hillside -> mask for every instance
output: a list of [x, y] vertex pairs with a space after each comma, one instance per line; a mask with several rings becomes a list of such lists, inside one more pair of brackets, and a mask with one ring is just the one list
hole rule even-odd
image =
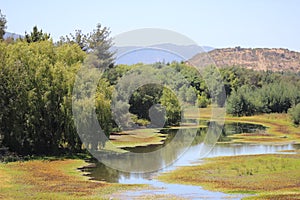
[[215, 62], [217, 66], [221, 67], [232, 66], [241, 66], [250, 69], [259, 70], [286, 71], [300, 71], [300, 53], [286, 49], [280, 48], [271, 48], [273, 49], [265, 48], [244, 48], [237, 47], [233, 48], [216, 49], [211, 51], [206, 55], [202, 53], [199, 53], [189, 60], [189, 62], [196, 65], [200, 63], [212, 63], [211, 60]]

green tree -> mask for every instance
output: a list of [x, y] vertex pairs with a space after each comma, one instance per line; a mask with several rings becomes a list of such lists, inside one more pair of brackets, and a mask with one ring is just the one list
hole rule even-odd
[[114, 58], [113, 59], [114, 54], [115, 53], [111, 51], [111, 47], [113, 46], [112, 38], [110, 36], [110, 31], [108, 27], [103, 27], [100, 23], [96, 25], [96, 29], [89, 33], [85, 34], [80, 30], [76, 30], [74, 36], [72, 33], [68, 36], [64, 37], [61, 37], [59, 42], [57, 43], [60, 44], [69, 43], [73, 44], [75, 43], [79, 45], [83, 51], [92, 52], [97, 56], [100, 61], [101, 59], [101, 66], [97, 66], [100, 67], [108, 67], [108, 66], [112, 67]]
[[[86, 60], [87, 54], [77, 43], [62, 43], [58, 45], [53, 44], [52, 40], [49, 40], [50, 36], [46, 34], [34, 27], [31, 34], [26, 34], [25, 39], [9, 44], [0, 40], [0, 131], [2, 143], [12, 151], [25, 155], [30, 154], [59, 154], [63, 152], [69, 151], [73, 152], [82, 151], [82, 142], [78, 136], [74, 122], [73, 110], [72, 109], [73, 97], [72, 93], [76, 76], [84, 61]], [[112, 120], [110, 107], [111, 101], [112, 87], [106, 79], [102, 78], [99, 83], [94, 99], [82, 99], [78, 102], [83, 110], [88, 106], [96, 109], [96, 116], [100, 122], [107, 137], [115, 125]], [[107, 61], [100, 52], [105, 50], [97, 47], [91, 56], [94, 57], [98, 63], [102, 64]], [[84, 136], [89, 139], [86, 147], [91, 146], [94, 150], [100, 144], [87, 134]], [[87, 82], [80, 85], [81, 87], [82, 95], [86, 95], [86, 88], [90, 87], [91, 82]], [[85, 113], [84, 120], [88, 121], [89, 113]], [[90, 76], [94, 71], [90, 70], [85, 76]], [[86, 123], [88, 131], [90, 123]]]
[[135, 92], [133, 94], [131, 97], [129, 102], [130, 106], [129, 111], [134, 114], [135, 114], [140, 118], [150, 120], [149, 115], [149, 109], [154, 105], [159, 103], [159, 100], [162, 95], [163, 89], [163, 87], [159, 85], [153, 84], [148, 84], [141, 87]]
[[25, 34], [25, 38], [23, 39], [29, 43], [41, 41], [45, 41], [50, 39], [50, 34], [44, 33], [43, 33], [42, 29], [40, 30], [38, 30], [37, 26], [34, 26], [32, 31], [29, 35], [26, 31]]
[[257, 97], [263, 105], [263, 109], [260, 111], [263, 112], [267, 113], [274, 112], [279, 112], [277, 113], [287, 112], [290, 107], [294, 104], [297, 103], [297, 99], [299, 94], [298, 89], [293, 84], [281, 82], [277, 82], [273, 83], [264, 85], [261, 89], [259, 89], [255, 92]]
[[218, 68], [215, 66], [207, 66], [203, 71], [203, 76], [206, 84], [209, 91], [209, 97], [211, 98], [212, 102], [217, 104], [220, 106], [224, 106], [226, 98], [225, 94], [225, 89], [223, 86], [223, 78], [219, 72]]
[[197, 106], [200, 108], [206, 108], [208, 106], [209, 102], [209, 100], [203, 92], [202, 95], [198, 95], [197, 98]]
[[89, 49], [94, 52], [94, 53], [101, 61], [100, 68], [104, 67], [105, 68], [114, 66], [113, 65], [114, 57], [113, 59], [114, 54], [111, 50], [112, 44], [113, 46], [112, 39], [110, 36], [110, 32], [108, 27], [103, 27], [100, 23], [96, 25], [96, 29], [94, 29], [92, 33], [88, 34], [87, 41], [88, 45], [88, 49]]
[[292, 119], [294, 124], [297, 125], [299, 125], [300, 123], [300, 103], [295, 106], [289, 109], [289, 113]]
[[1, 9], [0, 11], [0, 40], [2, 40], [5, 33], [6, 27], [7, 29], [6, 25], [7, 21], [6, 19], [6, 16], [2, 14]]
[[162, 95], [160, 99], [160, 104], [165, 107], [166, 113], [166, 125], [178, 125], [181, 119], [181, 108], [178, 100], [175, 94], [170, 90], [164, 87]]
[[189, 87], [186, 92], [186, 101], [191, 104], [195, 104], [196, 98], [197, 100], [197, 95], [196, 91], [193, 87]]
[[235, 67], [227, 67], [229, 68], [224, 68], [220, 69], [221, 74], [223, 78], [225, 90], [226, 91], [226, 95], [228, 96], [230, 95], [232, 90], [237, 90], [240, 85], [239, 77], [236, 72], [237, 68]]
[[83, 34], [81, 30], [75, 30], [75, 34], [70, 33], [68, 37], [68, 35], [64, 37], [61, 37], [59, 42], [57, 43], [61, 44], [68, 43], [74, 44], [78, 44], [82, 50], [86, 51], [88, 48], [87, 39], [87, 35]]
[[245, 85], [238, 89], [237, 91], [233, 90], [227, 101], [227, 112], [235, 116], [252, 115], [254, 115], [256, 112], [256, 108], [253, 102], [253, 99], [251, 95], [253, 91], [252, 89]]
[[[4, 134], [3, 140], [3, 144], [11, 150], [21, 154], [56, 154], [69, 149], [73, 151], [77, 151], [81, 150], [81, 143], [76, 133], [72, 117], [71, 107], [72, 97], [71, 95], [76, 71], [81, 65], [85, 55], [78, 46], [55, 47], [51, 41], [43, 41], [28, 44], [22, 40], [6, 46], [2, 43], [2, 50], [1, 54], [5, 54], [6, 56], [0, 67], [0, 75], [1, 81], [0, 86], [1, 90], [0, 113], [1, 118], [0, 125], [0, 132]], [[69, 57], [65, 51], [69, 51], [73, 53], [77, 52], [77, 59], [74, 55]]]

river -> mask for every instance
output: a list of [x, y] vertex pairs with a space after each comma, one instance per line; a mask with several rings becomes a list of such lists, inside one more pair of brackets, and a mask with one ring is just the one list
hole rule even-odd
[[[111, 197], [121, 199], [139, 199], [140, 196], [155, 195], [175, 195], [182, 198], [193, 199], [221, 199], [225, 198], [236, 199], [240, 199], [246, 195], [234, 194], [227, 194], [220, 192], [206, 190], [198, 186], [165, 183], [157, 180], [156, 177], [162, 173], [171, 171], [181, 166], [189, 166], [202, 163], [203, 160], [199, 154], [203, 144], [203, 136], [206, 130], [205, 128], [198, 128], [197, 135], [189, 149], [182, 154], [177, 160], [170, 165], [164, 165], [166, 162], [165, 158], [175, 155], [169, 155], [157, 157], [157, 159], [154, 163], [161, 166], [161, 169], [157, 171], [149, 173], [136, 173], [122, 172], [108, 167], [101, 163], [97, 163], [95, 168], [91, 168], [85, 169], [85, 172], [89, 172], [91, 179], [114, 183], [129, 184], [148, 184], [151, 189], [147, 189], [135, 191], [128, 191], [120, 194], [116, 194]], [[283, 150], [289, 150], [298, 149], [299, 145], [287, 144], [273, 145], [267, 144], [224, 143], [217, 143], [205, 157], [232, 156], [241, 155], [279, 153]], [[219, 141], [230, 141], [229, 135], [241, 133], [255, 133], [258, 131], [264, 131], [266, 128], [261, 125], [250, 124], [246, 123], [226, 123]], [[134, 152], [150, 152], [162, 147], [165, 145], [152, 145], [146, 147], [126, 148], [126, 150]], [[165, 129], [161, 131], [168, 136], [166, 143], [173, 138], [176, 133], [176, 129]], [[150, 163], [142, 162], [140, 164], [148, 165]], [[181, 151], [173, 151], [177, 153]]]

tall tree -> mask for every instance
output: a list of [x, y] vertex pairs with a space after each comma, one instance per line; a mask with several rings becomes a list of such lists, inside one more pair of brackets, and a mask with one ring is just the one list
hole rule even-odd
[[110, 65], [110, 67], [113, 63], [114, 57], [113, 59], [114, 54], [111, 50], [111, 48], [113, 45], [112, 38], [110, 37], [110, 33], [111, 33], [108, 27], [102, 27], [100, 23], [99, 23], [93, 31], [93, 32], [88, 35], [87, 44], [88, 42], [88, 48], [96, 53], [96, 54], [98, 58], [99, 59], [103, 61], [104, 68], [105, 67]]
[[[85, 34], [80, 30], [76, 30], [74, 35], [71, 33], [69, 36], [61, 37], [59, 42], [57, 43], [60, 44], [69, 43], [74, 44], [72, 43], [78, 44], [83, 51], [92, 52], [96, 55], [99, 60], [101, 60], [101, 65], [106, 66], [104, 67], [111, 66], [112, 66], [114, 58], [113, 59], [114, 54], [115, 53], [111, 51], [111, 47], [113, 46], [112, 38], [110, 36], [110, 31], [108, 27], [104, 27], [99, 23], [93, 31], [87, 34]], [[103, 66], [98, 66], [101, 67]]]
[[27, 41], [29, 43], [41, 41], [45, 41], [50, 39], [50, 34], [44, 33], [43, 33], [42, 29], [40, 30], [39, 31], [36, 25], [35, 27], [34, 25], [33, 30], [29, 35], [26, 31], [25, 34], [25, 41]]
[[0, 12], [0, 40], [4, 38], [3, 37], [5, 33], [5, 31], [7, 27], [6, 28], [7, 19], [6, 21], [6, 16], [2, 14], [1, 9]]

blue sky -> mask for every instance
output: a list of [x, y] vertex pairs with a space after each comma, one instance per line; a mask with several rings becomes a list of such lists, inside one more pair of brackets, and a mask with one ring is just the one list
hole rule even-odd
[[179, 1], [173, 0], [105, 0], [92, 1], [74, 0], [57, 0], [47, 1], [29, 0], [25, 1], [9, 0], [4, 1], [0, 0], [0, 8], [5, 15], [8, 21], [8, 27], [7, 31], [22, 34], [26, 31], [30, 32], [33, 26], [36, 25], [45, 31], [50, 33], [55, 41], [61, 36], [73, 33], [75, 29], [80, 29], [84, 32], [89, 32], [94, 28], [97, 23], [110, 27], [113, 36], [117, 34], [139, 28], [162, 28], [172, 30], [183, 34], [197, 42], [200, 45], [206, 45], [219, 48], [240, 46], [243, 47], [281, 47], [290, 49], [300, 51], [300, 1], [296, 0], [208, 0], [183, 0]]

